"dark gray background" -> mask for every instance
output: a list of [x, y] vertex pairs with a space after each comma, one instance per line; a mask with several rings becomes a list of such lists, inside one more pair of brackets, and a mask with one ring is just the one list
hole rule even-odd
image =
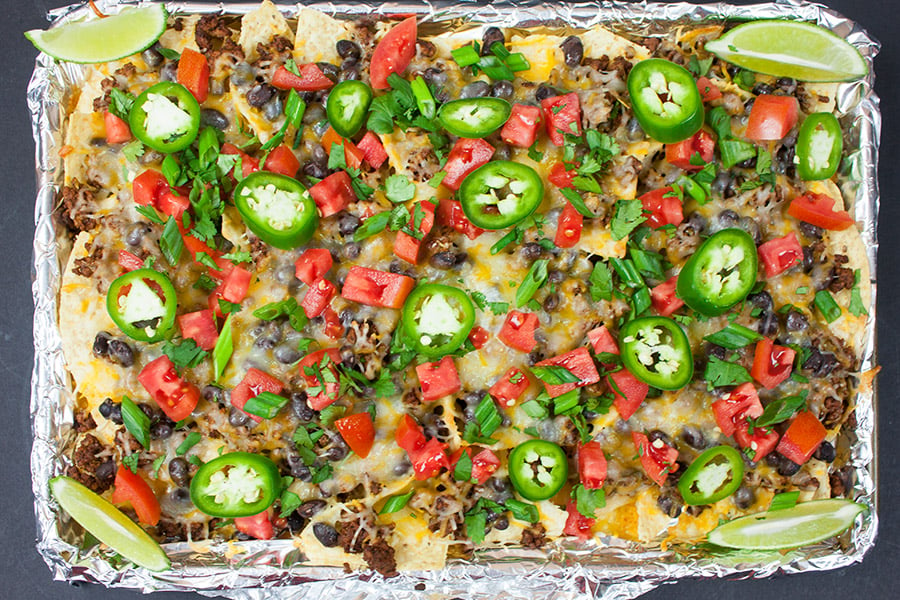
[[[106, 589], [96, 585], [73, 586], [52, 580], [49, 571], [35, 550], [35, 525], [29, 463], [31, 442], [29, 408], [32, 353], [31, 245], [34, 231], [33, 210], [35, 195], [33, 145], [24, 95], [36, 52], [21, 34], [25, 30], [46, 26], [45, 10], [68, 3], [64, 0], [5, 0], [2, 4], [0, 50], [5, 63], [0, 70], [0, 130], [4, 147], [0, 154], [0, 196], [4, 205], [0, 213], [0, 294], [0, 407], [0, 518], [3, 524], [0, 548], [0, 598], [28, 600], [139, 598], [138, 592]], [[899, 3], [894, 0], [826, 0], [826, 4], [861, 24], [884, 45], [875, 62], [876, 91], [882, 100], [883, 126], [879, 180], [882, 192], [880, 225], [878, 337], [881, 364], [879, 422], [880, 526], [877, 544], [862, 564], [836, 571], [745, 581], [684, 581], [647, 594], [646, 599], [683, 598], [702, 600], [777, 598], [822, 600], [856, 598], [871, 600], [900, 597], [895, 577], [900, 566], [900, 514], [897, 510], [900, 439], [895, 430], [900, 410], [895, 391], [900, 390], [898, 362], [900, 316], [895, 311], [900, 285], [900, 235], [900, 201], [896, 198], [900, 177], [897, 161], [900, 156], [897, 92], [900, 81], [897, 35]], [[198, 598], [190, 594], [169, 594], [165, 598]]]

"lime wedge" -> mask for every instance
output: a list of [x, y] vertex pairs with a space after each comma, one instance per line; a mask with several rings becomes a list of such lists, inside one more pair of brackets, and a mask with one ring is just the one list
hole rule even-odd
[[145, 531], [109, 502], [73, 479], [65, 476], [60, 476], [50, 480], [50, 489], [60, 506], [89, 533], [127, 559], [152, 571], [162, 571], [170, 568], [170, 562], [164, 550]]
[[46, 30], [30, 30], [24, 34], [39, 50], [59, 60], [77, 63], [96, 63], [110, 61], [132, 55], [149, 47], [162, 35], [166, 26], [167, 13], [162, 3], [135, 8], [126, 8], [119, 13], [108, 17], [68, 23]]
[[828, 499], [801, 503], [791, 508], [749, 515], [724, 523], [709, 533], [708, 541], [713, 544], [724, 547], [755, 550], [768, 550], [792, 548], [808, 545], [830, 538], [851, 526], [856, 516], [867, 509], [865, 506], [845, 499]]
[[724, 60], [755, 72], [780, 77], [789, 77], [803, 81], [818, 82], [848, 81], [864, 77], [868, 72], [867, 64], [856, 48], [827, 29], [808, 23], [783, 20], [765, 20], [751, 22], [737, 26], [718, 39], [706, 43], [705, 49]]

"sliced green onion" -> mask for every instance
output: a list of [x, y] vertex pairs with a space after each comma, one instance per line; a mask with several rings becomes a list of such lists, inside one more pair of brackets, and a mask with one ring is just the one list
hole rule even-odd
[[814, 303], [828, 323], [830, 323], [841, 317], [842, 312], [841, 309], [830, 292], [826, 290], [822, 290], [815, 293]]
[[414, 494], [414, 490], [408, 491], [408, 493], [389, 497], [379, 513], [381, 515], [393, 513], [403, 509]]
[[494, 80], [505, 80], [512, 81], [515, 77], [514, 72], [499, 58], [495, 56], [483, 56], [479, 62], [479, 66], [484, 72], [489, 77]]
[[488, 437], [500, 426], [502, 419], [491, 396], [487, 394], [475, 409], [474, 414], [476, 420], [479, 424], [481, 429], [481, 435]]
[[451, 55], [459, 67], [463, 68], [477, 64], [481, 58], [472, 45], [467, 45], [451, 51]]
[[278, 413], [288, 402], [288, 398], [269, 392], [261, 392], [260, 394], [247, 400], [243, 408], [244, 412], [266, 419], [274, 418]]
[[122, 419], [127, 431], [145, 448], [149, 448], [150, 444], [150, 437], [149, 433], [150, 419], [129, 397], [123, 395], [121, 406]]
[[212, 353], [215, 378], [216, 382], [221, 378], [233, 352], [232, 313], [230, 313], [226, 319], [215, 345]]
[[539, 259], [533, 263], [522, 282], [519, 286], [516, 295], [516, 309], [525, 305], [545, 282], [548, 275], [547, 269], [548, 263], [548, 259]]
[[638, 271], [634, 262], [630, 259], [623, 259], [612, 257], [610, 260], [622, 283], [628, 287], [634, 289], [646, 286], [643, 279]]
[[506, 59], [506, 63], [512, 71], [516, 72], [529, 70], [531, 68], [529, 62], [523, 53], [513, 53]]
[[186, 437], [180, 445], [176, 449], [176, 455], [181, 456], [187, 453], [188, 450], [198, 443], [199, 443], [202, 438], [201, 434], [197, 432], [190, 432]]
[[648, 288], [645, 286], [637, 289], [633, 294], [631, 300], [635, 316], [640, 315], [651, 307], [652, 303]]
[[505, 46], [502, 42], [497, 41], [493, 43], [490, 47], [491, 52], [500, 60], [505, 60], [512, 54]]
[[580, 391], [576, 388], [565, 393], [559, 396], [554, 399], [554, 411], [556, 415], [568, 415], [578, 408], [580, 396]]
[[721, 160], [724, 168], [728, 169], [743, 161], [757, 156], [757, 151], [755, 146], [751, 143], [739, 140], [719, 140], [718, 144], [719, 146]]
[[703, 187], [703, 186], [692, 179], [682, 174], [676, 181], [677, 184], [681, 186], [684, 191], [699, 204], [702, 205], [706, 203], [708, 199], [707, 191]]
[[725, 328], [712, 334], [705, 336], [705, 340], [713, 344], [732, 350], [736, 350], [763, 339], [763, 336], [755, 331], [736, 323], [729, 323]]
[[789, 509], [795, 507], [799, 499], [800, 491], [793, 491], [791, 492], [785, 492], [777, 494], [772, 498], [768, 511]]
[[490, 254], [494, 256], [515, 240], [518, 232], [515, 227], [497, 241], [490, 249]]
[[658, 253], [650, 251], [645, 251], [633, 246], [629, 250], [629, 255], [638, 271], [644, 275], [659, 280], [666, 279], [663, 271], [662, 258]]
[[417, 106], [419, 110], [425, 118], [430, 119], [434, 118], [436, 111], [436, 102], [427, 84], [420, 74], [411, 83], [411, 88], [415, 98]]
[[537, 365], [531, 368], [533, 375], [548, 385], [560, 385], [568, 383], [577, 383], [581, 381], [579, 377], [573, 373], [566, 367], [559, 365]]
[[179, 262], [184, 245], [182, 237], [175, 218], [169, 216], [159, 241], [160, 249], [170, 266], [176, 266]]

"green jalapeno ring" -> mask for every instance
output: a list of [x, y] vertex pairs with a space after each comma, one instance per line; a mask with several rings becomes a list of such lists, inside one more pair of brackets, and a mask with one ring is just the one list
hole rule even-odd
[[804, 121], [799, 130], [796, 151], [798, 161], [797, 171], [802, 180], [806, 181], [823, 180], [831, 178], [836, 172], [839, 166], [843, 150], [843, 138], [840, 123], [832, 113], [821, 112], [809, 115]]
[[510, 116], [512, 107], [509, 102], [500, 98], [484, 97], [455, 100], [442, 105], [437, 114], [438, 119], [442, 126], [450, 133], [459, 137], [472, 139], [486, 137], [504, 125]]
[[238, 184], [234, 191], [234, 199], [235, 205], [249, 229], [263, 241], [279, 249], [287, 250], [295, 248], [309, 241], [315, 232], [318, 222], [317, 208], [309, 192], [295, 179], [280, 174], [258, 171], [247, 176]]
[[161, 82], [152, 86], [139, 95], [130, 110], [128, 119], [131, 130], [137, 139], [152, 149], [165, 153], [174, 153], [190, 146], [199, 133], [200, 123], [200, 106], [190, 91], [183, 85], [172, 82]]
[[195, 506], [202, 512], [213, 517], [224, 518], [244, 517], [259, 514], [273, 504], [281, 490], [281, 478], [277, 466], [269, 459], [260, 455], [244, 452], [233, 452], [216, 458], [202, 465], [192, 479], [190, 487], [190, 497]]
[[533, 439], [520, 444], [510, 453], [508, 466], [511, 483], [517, 492], [524, 498], [534, 501], [546, 500], [552, 497], [563, 487], [568, 477], [568, 459], [563, 449], [557, 444], [545, 440]]
[[107, 310], [109, 315], [122, 332], [134, 340], [152, 343], [161, 341], [176, 323], [177, 295], [174, 286], [166, 275], [153, 269], [141, 268], [124, 274], [116, 279], [110, 284], [107, 294]]
[[326, 104], [326, 114], [331, 127], [342, 137], [349, 138], [355, 135], [362, 127], [366, 119], [367, 113], [373, 97], [372, 89], [366, 83], [356, 80], [348, 80], [337, 84], [329, 93]]
[[401, 315], [404, 335], [418, 352], [429, 357], [438, 358], [453, 352], [464, 343], [475, 322], [475, 308], [469, 296], [463, 291], [451, 286], [439, 284], [420, 284], [410, 293], [404, 304]]
[[707, 449], [695, 459], [678, 480], [678, 488], [686, 504], [691, 505], [701, 505], [712, 504], [733, 494], [741, 486], [744, 470], [744, 462], [740, 453], [734, 447], [722, 445]]
[[692, 309], [703, 315], [711, 317], [721, 315], [748, 296], [755, 284], [758, 270], [758, 257], [755, 243], [750, 235], [742, 229], [730, 228], [719, 231], [706, 240], [687, 261], [678, 276], [676, 294], [680, 298]]
[[704, 108], [697, 86], [691, 74], [681, 66], [664, 59], [647, 59], [639, 62], [634, 66], [628, 76], [627, 85], [634, 113], [644, 131], [655, 140], [667, 144], [680, 142], [691, 137], [700, 129], [704, 121]]
[[652, 316], [635, 319], [625, 324], [620, 331], [621, 358], [624, 365], [634, 376], [651, 386], [663, 390], [677, 390], [687, 385], [693, 374], [693, 359], [690, 343], [686, 335], [678, 323], [671, 318]]
[[498, 160], [489, 162], [476, 169], [465, 177], [457, 194], [466, 217], [475, 225], [483, 229], [494, 230], [503, 229], [519, 222], [533, 213], [543, 200], [544, 186], [540, 175], [532, 168], [524, 164], [511, 161]]

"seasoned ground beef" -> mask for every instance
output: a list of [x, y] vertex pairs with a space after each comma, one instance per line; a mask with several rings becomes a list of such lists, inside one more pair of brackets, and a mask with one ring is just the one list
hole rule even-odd
[[76, 433], [85, 433], [96, 428], [96, 424], [92, 415], [88, 412], [82, 412], [80, 411], [75, 413], [75, 429]]
[[533, 549], [541, 548], [546, 542], [546, 529], [542, 524], [538, 523], [523, 531], [520, 543], [526, 548]]
[[260, 61], [270, 61], [274, 58], [290, 52], [293, 48], [293, 43], [289, 40], [281, 36], [275, 36], [270, 43], [266, 44], [261, 43], [257, 44], [257, 51]]
[[84, 277], [89, 278], [94, 274], [103, 255], [103, 248], [100, 246], [91, 247], [91, 245], [86, 243], [85, 248], [90, 254], [74, 261], [75, 266], [73, 272]]
[[89, 207], [94, 201], [93, 189], [86, 185], [80, 183], [77, 179], [73, 179], [71, 185], [62, 187], [60, 203], [60, 218], [67, 229], [73, 232], [90, 231], [96, 227], [98, 221], [87, 215]]
[[829, 283], [828, 287], [830, 291], [835, 293], [845, 289], [851, 289], [855, 281], [854, 271], [846, 267], [842, 266], [849, 261], [848, 257], [839, 254], [834, 256], [834, 265], [831, 271]]
[[228, 28], [224, 19], [220, 15], [204, 15], [197, 23], [195, 31], [195, 40], [201, 52], [206, 53], [213, 48], [213, 40], [229, 38], [231, 36], [231, 32]]
[[76, 449], [73, 455], [73, 464], [67, 468], [66, 475], [78, 481], [93, 491], [99, 493], [103, 493], [112, 485], [114, 470], [103, 477], [98, 477], [97, 472], [99, 467], [106, 461], [98, 456], [104, 449], [103, 445], [92, 434], [86, 434]]
[[384, 540], [379, 538], [373, 543], [366, 545], [363, 551], [363, 557], [369, 567], [386, 577], [393, 577], [398, 575], [396, 568], [396, 561], [394, 555], [394, 549]]

